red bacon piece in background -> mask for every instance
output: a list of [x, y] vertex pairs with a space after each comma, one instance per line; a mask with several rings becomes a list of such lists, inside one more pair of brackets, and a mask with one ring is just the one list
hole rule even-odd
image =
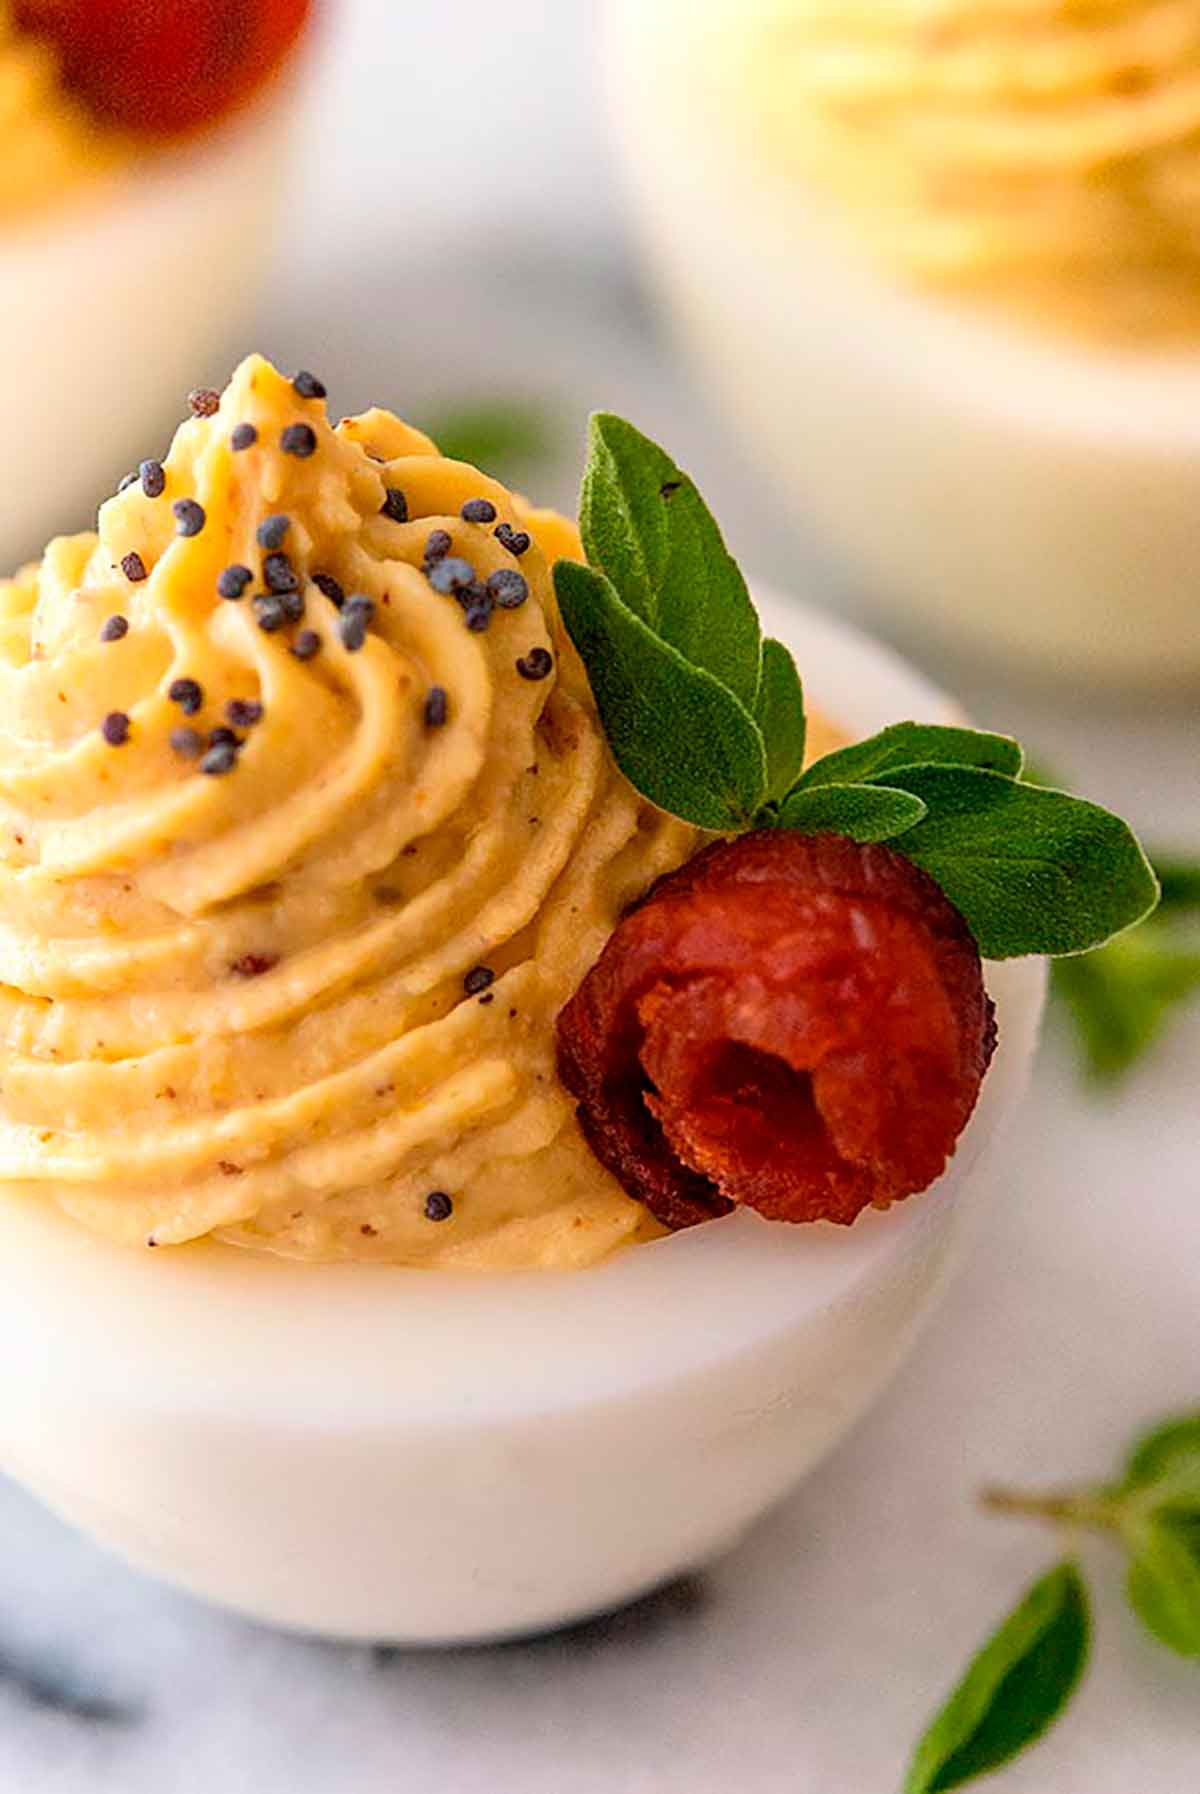
[[669, 1228], [691, 1225], [744, 1202], [772, 1220], [851, 1222], [866, 1206], [884, 1206], [928, 1186], [941, 1173], [973, 1108], [995, 1044], [994, 1018], [976, 946], [963, 920], [932, 880], [896, 851], [835, 836], [765, 831], [713, 846], [659, 884], [622, 922], [558, 1022], [559, 1075], [579, 1101], [579, 1122], [598, 1157]]
[[16, 0], [14, 11], [18, 25], [53, 41], [60, 55], [65, 82], [99, 118], [124, 130], [163, 136], [184, 134], [232, 110], [265, 84], [296, 42], [311, 9], [311, 0]]

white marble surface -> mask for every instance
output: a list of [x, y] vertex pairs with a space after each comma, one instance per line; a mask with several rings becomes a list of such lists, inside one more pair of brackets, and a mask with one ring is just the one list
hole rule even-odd
[[[1200, 1118], [1195, 1094], [1200, 1016], [1193, 1014], [1119, 1096], [1096, 1106], [1080, 1092], [1063, 1035], [1052, 1025], [1033, 1094], [1011, 1144], [1009, 1173], [964, 1273], [893, 1390], [846, 1445], [730, 1558], [634, 1612], [540, 1644], [439, 1655], [373, 1653], [275, 1636], [148, 1584], [71, 1535], [14, 1489], [0, 1486], [0, 1792], [50, 1794], [842, 1794], [891, 1794], [914, 1734], [990, 1621], [1057, 1549], [1053, 1537], [979, 1514], [972, 1496], [990, 1478], [1047, 1483], [1104, 1474], [1134, 1428], [1166, 1410], [1200, 1403]], [[777, 581], [848, 603], [677, 372], [652, 330], [620, 254], [619, 217], [584, 54], [588, 6], [511, 0], [500, 28], [464, 0], [429, 9], [360, 0], [336, 24], [307, 151], [311, 176], [263, 321], [266, 347], [321, 369], [347, 409], [376, 396], [420, 418], [481, 383], [498, 394], [539, 390], [573, 421], [597, 401], [631, 411], [694, 468], [745, 561]], [[1100, 1619], [1094, 1664], [1074, 1711], [1039, 1750], [992, 1785], [1008, 1794], [1185, 1794], [1200, 1767], [1198, 1674], [1144, 1639], [1121, 1608], [1115, 1562], [1090, 1547]], [[1195, 708], [1108, 707], [1068, 693], [1001, 693], [978, 674], [957, 683], [980, 719], [1011, 723], [1091, 793], [1123, 805], [1153, 839], [1200, 847], [1200, 759]], [[569, 497], [575, 448], [568, 438], [550, 489]]]

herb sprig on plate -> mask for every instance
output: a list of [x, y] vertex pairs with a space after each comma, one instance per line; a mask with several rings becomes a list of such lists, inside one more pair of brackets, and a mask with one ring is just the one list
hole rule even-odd
[[[1090, 1608], [1082, 1571], [1073, 1554], [1040, 1578], [985, 1643], [922, 1736], [911, 1760], [901, 1794], [943, 1794], [1000, 1767], [1034, 1743], [1064, 1710], [1086, 1667], [1091, 1631]], [[1100, 1531], [1124, 1553], [1126, 1599], [1143, 1626], [1161, 1643], [1182, 1656], [1200, 1659], [1200, 1413], [1174, 1418], [1140, 1438], [1112, 1483], [1043, 1495], [992, 1489], [982, 1499], [994, 1511], [1048, 1521], [1072, 1534]]]
[[1023, 751], [1009, 736], [906, 720], [804, 767], [805, 718], [802, 680], [785, 645], [765, 640], [744, 579], [692, 479], [659, 447], [622, 418], [603, 413], [592, 418], [579, 521], [588, 564], [560, 560], [553, 573], [563, 622], [584, 663], [615, 760], [635, 788], [661, 809], [717, 834], [775, 827], [840, 833], [862, 842], [886, 841], [928, 872], [963, 915], [985, 957], [1081, 953], [1110, 939], [1154, 909], [1158, 883], [1130, 828], [1096, 804], [1021, 780]]

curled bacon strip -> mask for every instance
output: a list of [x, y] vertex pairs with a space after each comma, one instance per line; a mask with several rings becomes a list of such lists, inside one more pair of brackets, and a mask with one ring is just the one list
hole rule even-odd
[[941, 1173], [973, 1108], [997, 1038], [977, 949], [964, 921], [930, 878], [895, 851], [834, 836], [767, 830], [710, 847], [657, 885], [621, 923], [558, 1022], [559, 1076], [579, 1101], [579, 1121], [597, 1158], [669, 1228], [692, 1225], [745, 1202], [773, 1220], [851, 1222], [866, 1206], [882, 1207], [928, 1186]]

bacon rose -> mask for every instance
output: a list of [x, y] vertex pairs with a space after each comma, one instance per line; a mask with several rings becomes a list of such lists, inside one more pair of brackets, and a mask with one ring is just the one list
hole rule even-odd
[[716, 844], [661, 882], [621, 921], [596, 965], [558, 1018], [559, 1069], [592, 1149], [626, 1189], [671, 1229], [691, 1225], [746, 1203], [772, 1220], [851, 1222], [868, 1206], [884, 1207], [927, 1186], [940, 1175], [973, 1108], [995, 1044], [994, 1018], [974, 940], [962, 918], [931, 879], [896, 851], [839, 837], [775, 830]]

